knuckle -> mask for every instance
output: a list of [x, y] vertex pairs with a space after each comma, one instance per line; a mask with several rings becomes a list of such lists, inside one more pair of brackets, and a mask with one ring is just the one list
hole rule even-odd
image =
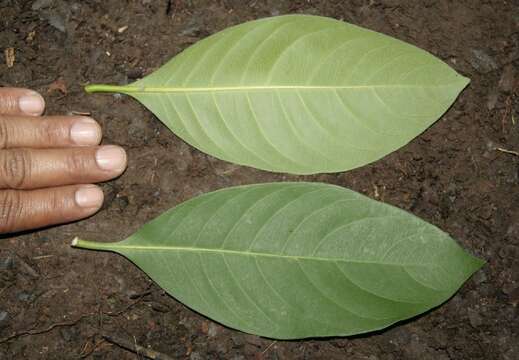
[[8, 128], [7, 123], [4, 118], [0, 116], [0, 149], [3, 149], [7, 147], [8, 141]]
[[23, 210], [20, 193], [16, 191], [7, 190], [0, 192], [0, 233], [10, 232], [16, 228], [16, 224], [18, 223], [22, 216]]
[[55, 191], [51, 192], [53, 193], [50, 193], [46, 201], [46, 209], [50, 212], [58, 216], [58, 217], [62, 217], [64, 209], [68, 209], [67, 202], [67, 198], [63, 196], [63, 194], [59, 192]]
[[62, 137], [62, 131], [61, 127], [56, 126], [54, 122], [45, 120], [40, 121], [40, 127], [38, 135], [42, 143], [48, 144], [52, 144], [56, 143], [59, 138]]
[[86, 170], [88, 169], [89, 164], [89, 160], [83, 153], [74, 151], [73, 152], [69, 154], [66, 158], [66, 167], [72, 175], [73, 174], [81, 174]]
[[9, 150], [1, 152], [0, 163], [2, 173], [3, 181], [10, 189], [22, 189], [27, 182], [30, 176], [31, 166], [31, 162], [30, 153], [24, 149], [19, 149], [15, 150]]
[[0, 96], [0, 108], [3, 112], [7, 113], [11, 113], [18, 109], [18, 98], [15, 96], [8, 94], [10, 95]]

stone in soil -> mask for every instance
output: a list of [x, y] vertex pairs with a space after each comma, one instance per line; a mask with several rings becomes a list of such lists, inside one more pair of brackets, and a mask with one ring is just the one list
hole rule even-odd
[[9, 315], [6, 311], [0, 310], [0, 328], [2, 328], [7, 325], [9, 319]]

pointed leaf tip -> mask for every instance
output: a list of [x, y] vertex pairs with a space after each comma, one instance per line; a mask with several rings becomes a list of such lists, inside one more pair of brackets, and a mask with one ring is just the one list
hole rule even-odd
[[470, 84], [471, 80], [471, 79], [465, 76], [461, 75], [460, 76], [460, 93], [463, 90]]

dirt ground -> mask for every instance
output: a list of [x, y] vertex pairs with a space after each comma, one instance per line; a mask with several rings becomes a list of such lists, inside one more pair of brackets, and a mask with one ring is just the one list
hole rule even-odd
[[[0, 359], [143, 359], [103, 338], [107, 334], [121, 341], [148, 347], [177, 359], [342, 359], [359, 360], [436, 359], [519, 359], [519, 153], [519, 115], [519, 2], [515, 0], [375, 0], [367, 1], [319, 0], [138, 0], [32, 1], [0, 0], [0, 84], [32, 88], [41, 92], [48, 102], [47, 115], [89, 111], [103, 126], [105, 143], [121, 144], [129, 152], [129, 168], [122, 177], [103, 185], [107, 200], [101, 212], [86, 221], [0, 239]], [[73, 236], [102, 241], [119, 241], [165, 210], [199, 194], [234, 185], [291, 179], [319, 181], [342, 185], [407, 210], [449, 232], [466, 250], [489, 261], [448, 303], [420, 317], [381, 332], [358, 337], [291, 341], [275, 341], [233, 331], [205, 318], [171, 298], [127, 260], [114, 254], [72, 249], [69, 245]], [[120, 95], [86, 95], [81, 87], [88, 82], [125, 84], [154, 70], [183, 49], [210, 34], [242, 21], [288, 13], [301, 13], [325, 15], [373, 29], [417, 45], [440, 57], [473, 81], [446, 115], [409, 145], [371, 165], [345, 173], [298, 177], [264, 172], [219, 161], [185, 144], [136, 101]], [[2, 51], [9, 46], [15, 49], [15, 64], [8, 68]]]

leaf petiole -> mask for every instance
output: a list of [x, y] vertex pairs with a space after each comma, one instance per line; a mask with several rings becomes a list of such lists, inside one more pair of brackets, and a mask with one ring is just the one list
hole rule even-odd
[[76, 236], [72, 241], [71, 246], [73, 247], [86, 249], [97, 250], [112, 251], [111, 247], [111, 243], [106, 243], [89, 241], [80, 239]]
[[93, 84], [89, 85], [85, 85], [85, 91], [88, 93], [103, 92], [120, 93], [124, 93], [134, 91], [137, 89], [135, 86], [123, 86], [104, 84]]

